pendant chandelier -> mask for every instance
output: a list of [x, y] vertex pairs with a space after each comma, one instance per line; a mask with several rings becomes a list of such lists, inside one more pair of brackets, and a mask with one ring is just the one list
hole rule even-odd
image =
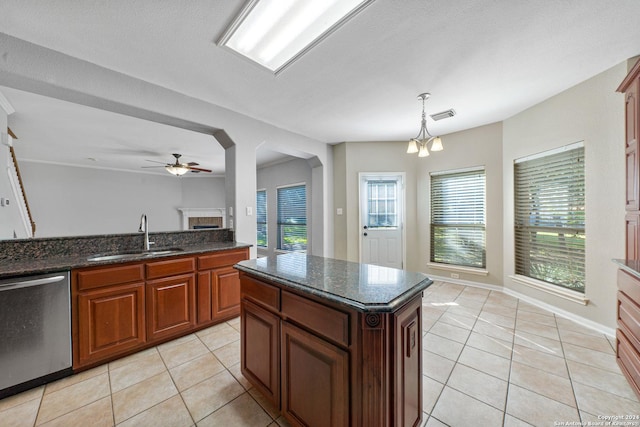
[[421, 128], [417, 136], [409, 141], [407, 152], [409, 154], [418, 153], [419, 158], [429, 156], [429, 151], [427, 146], [431, 141], [431, 151], [442, 151], [443, 147], [442, 142], [439, 136], [433, 136], [428, 132], [427, 127], [425, 109], [425, 101], [430, 97], [430, 93], [421, 93], [417, 98], [422, 100], [422, 115]]

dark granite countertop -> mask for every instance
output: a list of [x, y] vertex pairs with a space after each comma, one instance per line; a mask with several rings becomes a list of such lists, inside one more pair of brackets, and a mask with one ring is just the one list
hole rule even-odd
[[[98, 261], [89, 261], [87, 254], [77, 254], [48, 256], [44, 252], [34, 257], [24, 259], [8, 260], [0, 260], [0, 278], [25, 275], [38, 274], [67, 270], [77, 268], [113, 264], [117, 264], [141, 261], [146, 261], [168, 257], [197, 254], [201, 253], [251, 247], [252, 245], [238, 242], [221, 242], [212, 242], [189, 245], [179, 245], [181, 251], [167, 254], [157, 254], [153, 255], [141, 253], [139, 256], [134, 256], [121, 259]], [[153, 247], [153, 250], [162, 249]]]
[[640, 280], [640, 261], [624, 259], [613, 259], [612, 261], [625, 271], [633, 275]]
[[299, 253], [298, 252], [243, 261], [235, 265], [237, 269], [252, 275], [266, 279], [292, 289], [338, 303], [363, 312], [392, 312], [428, 287], [432, 282], [425, 274], [396, 269], [314, 256]]

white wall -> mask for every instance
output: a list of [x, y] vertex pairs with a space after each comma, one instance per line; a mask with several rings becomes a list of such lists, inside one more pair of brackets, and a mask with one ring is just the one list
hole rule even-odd
[[[267, 219], [268, 249], [260, 248], [259, 251], [260, 255], [274, 255], [277, 245], [277, 188], [294, 184], [304, 183], [306, 187], [307, 209], [307, 253], [314, 254], [312, 249], [313, 245], [313, 227], [314, 213], [312, 208], [313, 194], [313, 184], [312, 169], [306, 159], [294, 159], [292, 160], [263, 168], [257, 169], [257, 189], [264, 189], [267, 193]], [[321, 255], [320, 252], [315, 255]]]
[[141, 214], [147, 214], [151, 232], [181, 230], [181, 214], [177, 209], [181, 207], [224, 207], [224, 180], [219, 178], [177, 178], [168, 174], [167, 176], [55, 165], [23, 161], [20, 165], [24, 183], [34, 219], [37, 226], [36, 237], [69, 236], [137, 232]]
[[[508, 119], [503, 122], [504, 218], [504, 284], [506, 288], [537, 299], [611, 328], [616, 328], [616, 269], [611, 258], [624, 258], [625, 237], [624, 222], [625, 207], [624, 96], [614, 92], [627, 73], [627, 65], [623, 63]], [[586, 307], [514, 282], [509, 276], [514, 274], [513, 189], [513, 161], [519, 158], [569, 144], [584, 140], [585, 152], [586, 196], [586, 296], [591, 300]]]

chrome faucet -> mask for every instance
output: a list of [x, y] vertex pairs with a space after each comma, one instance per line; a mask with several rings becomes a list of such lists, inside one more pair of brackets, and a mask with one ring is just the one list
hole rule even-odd
[[150, 245], [156, 243], [154, 242], [149, 242], [148, 225], [148, 220], [146, 214], [143, 213], [140, 220], [139, 232], [144, 232], [144, 248], [145, 252], [150, 250]]

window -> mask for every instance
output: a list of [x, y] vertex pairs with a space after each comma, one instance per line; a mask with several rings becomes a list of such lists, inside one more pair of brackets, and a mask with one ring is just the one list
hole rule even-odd
[[278, 220], [278, 249], [288, 251], [306, 251], [307, 247], [306, 201], [306, 187], [305, 184], [280, 188], [277, 189]]
[[515, 270], [517, 274], [529, 277], [584, 293], [585, 285], [585, 195], [584, 150], [582, 142], [552, 152], [517, 160], [514, 167], [515, 191]]
[[485, 229], [485, 169], [475, 169], [462, 171], [440, 173], [431, 175], [431, 262], [479, 268], [486, 268]]
[[397, 199], [397, 188], [398, 184], [397, 180], [367, 180], [367, 201], [368, 207], [366, 224], [368, 228], [376, 229], [377, 228], [398, 228]]
[[257, 230], [257, 247], [268, 247], [267, 220], [267, 197], [266, 190], [257, 190], [256, 210]]

